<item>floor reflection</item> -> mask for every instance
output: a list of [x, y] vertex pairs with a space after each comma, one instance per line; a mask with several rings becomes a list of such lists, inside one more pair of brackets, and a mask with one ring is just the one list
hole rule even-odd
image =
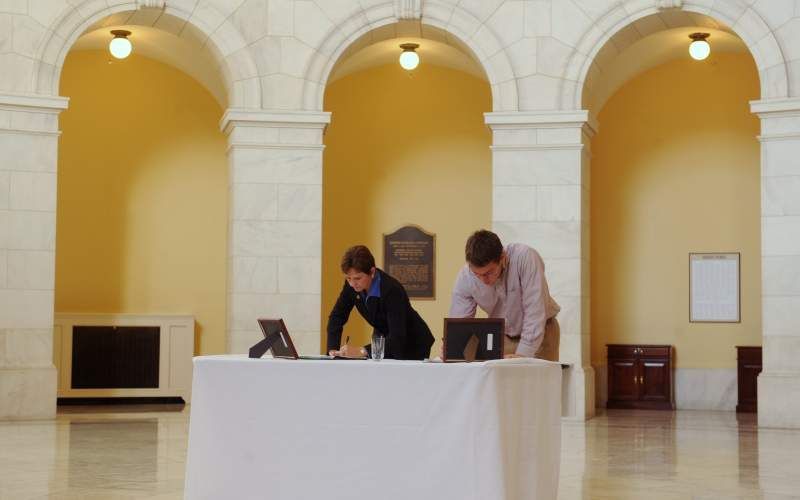
[[153, 417], [148, 419], [130, 419], [113, 421], [95, 420], [70, 422], [68, 427], [69, 441], [69, 463], [67, 482], [70, 488], [109, 487], [121, 481], [130, 481], [133, 477], [138, 484], [155, 484], [158, 478], [159, 421]]
[[[602, 411], [589, 422], [564, 422], [562, 429], [562, 449], [559, 500], [590, 499], [624, 500], [747, 499], [783, 500], [800, 498], [800, 431], [758, 429], [756, 415], [737, 415], [731, 412], [684, 411], [672, 412], [624, 410]], [[114, 407], [78, 409], [60, 409], [55, 421], [0, 422], [0, 500], [53, 499], [179, 499], [183, 497], [183, 485], [188, 429], [189, 408]]]
[[688, 411], [671, 412], [622, 410], [602, 410], [596, 418], [586, 423], [564, 422], [562, 437], [562, 469], [559, 494], [559, 500], [586, 499], [646, 499], [650, 500], [675, 499], [779, 499], [800, 498], [800, 476], [796, 472], [800, 457], [800, 431], [758, 430], [756, 415], [738, 416], [732, 412]]
[[137, 406], [115, 407], [61, 407], [55, 420], [42, 421], [0, 422], [0, 500], [51, 499], [179, 499], [183, 497], [184, 466], [188, 433], [188, 409], [180, 405], [165, 411], [163, 407]]

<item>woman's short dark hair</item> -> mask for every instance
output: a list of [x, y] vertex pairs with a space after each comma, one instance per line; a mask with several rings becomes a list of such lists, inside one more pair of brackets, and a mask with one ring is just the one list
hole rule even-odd
[[502, 256], [503, 248], [502, 244], [498, 236], [494, 233], [484, 229], [473, 232], [466, 242], [465, 253], [466, 261], [473, 266], [477, 267], [481, 267], [485, 266], [491, 262], [499, 262]]
[[369, 249], [363, 245], [357, 245], [347, 249], [341, 261], [341, 269], [343, 273], [347, 273], [350, 269], [354, 269], [360, 272], [369, 273], [375, 265], [375, 260]]

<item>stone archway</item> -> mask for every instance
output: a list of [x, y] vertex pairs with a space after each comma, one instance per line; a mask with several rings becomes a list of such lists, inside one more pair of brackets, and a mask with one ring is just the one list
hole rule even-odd
[[93, 3], [81, 8], [64, 9], [48, 28], [48, 35], [39, 48], [32, 75], [31, 91], [46, 95], [57, 95], [61, 69], [67, 54], [77, 39], [85, 32], [106, 18], [122, 13], [141, 10], [157, 11], [185, 22], [186, 28], [196, 30], [198, 38], [211, 42], [206, 45], [211, 51], [220, 69], [228, 94], [228, 108], [256, 108], [261, 106], [261, 88], [255, 65], [245, 41], [237, 29], [232, 26], [228, 18], [231, 12], [222, 12], [212, 6], [207, 6], [202, 12], [185, 10], [180, 3], [176, 6], [164, 1], [148, 1], [136, 0], [109, 6]]
[[302, 101], [307, 109], [322, 110], [326, 83], [334, 66], [348, 48], [367, 33], [401, 21], [412, 21], [430, 25], [454, 36], [472, 53], [486, 74], [492, 89], [494, 111], [512, 111], [517, 109], [518, 103], [516, 82], [511, 63], [499, 40], [488, 30], [484, 30], [478, 38], [474, 29], [482, 23], [469, 12], [453, 5], [436, 0], [424, 1], [424, 11], [415, 1], [416, 7], [400, 7], [396, 1], [373, 6], [366, 12], [358, 12], [343, 23], [343, 33], [335, 33], [323, 40], [312, 57], [307, 69]]
[[645, 7], [642, 2], [629, 1], [605, 14], [596, 23], [597, 28], [587, 30], [578, 42], [575, 49], [571, 52], [568, 63], [563, 74], [559, 102], [563, 109], [582, 109], [585, 105], [583, 98], [587, 77], [601, 50], [612, 37], [623, 29], [641, 19], [662, 12], [677, 10], [698, 14], [719, 20], [731, 28], [746, 44], [755, 60], [759, 71], [762, 100], [783, 98], [788, 96], [788, 78], [786, 64], [780, 47], [774, 35], [766, 23], [755, 10], [743, 4], [731, 2], [715, 2], [711, 8], [694, 2], [679, 0], [655, 3]]
[[[759, 424], [768, 427], [797, 427], [796, 415], [800, 408], [794, 395], [800, 394], [800, 374], [794, 361], [800, 353], [797, 330], [792, 311], [800, 301], [800, 291], [783, 277], [800, 273], [800, 242], [795, 238], [786, 238], [784, 234], [800, 234], [800, 225], [791, 201], [799, 195], [795, 184], [786, 182], [786, 175], [796, 175], [797, 158], [800, 151], [800, 100], [789, 97], [790, 84], [783, 52], [774, 33], [753, 7], [733, 2], [715, 2], [713, 7], [677, 0], [644, 7], [641, 2], [627, 2], [600, 17], [594, 29], [587, 29], [572, 52], [563, 76], [559, 94], [559, 106], [563, 109], [579, 109], [586, 105], [585, 91], [592, 65], [596, 63], [602, 48], [616, 33], [640, 19], [663, 12], [678, 10], [708, 16], [724, 23], [743, 40], [755, 60], [760, 79], [761, 100], [751, 102], [751, 111], [761, 117], [761, 166], [762, 188], [761, 229], [762, 293], [763, 371], [759, 379]], [[587, 266], [583, 272], [588, 280], [588, 237], [581, 253]], [[583, 156], [581, 169], [588, 175], [590, 155]], [[590, 142], [584, 140], [586, 153]], [[587, 180], [585, 186], [587, 197], [589, 189]], [[581, 209], [588, 215], [588, 206]]]
[[200, 35], [215, 55], [226, 83], [229, 107], [260, 108], [262, 98], [260, 80], [243, 38], [228, 20], [228, 14], [210, 5], [190, 12], [163, 1], [139, 1], [121, 2], [109, 7], [103, 2], [84, 2], [78, 5], [65, 5], [57, 11], [49, 5], [31, 9], [31, 25], [41, 22], [41, 26], [31, 27], [31, 31], [22, 31], [23, 47], [30, 47], [25, 64], [16, 66], [11, 73], [14, 78], [14, 93], [0, 97], [0, 104], [11, 119], [2, 124], [4, 135], [0, 148], [12, 159], [16, 182], [33, 187], [29, 194], [10, 207], [0, 227], [12, 230], [2, 250], [19, 253], [21, 283], [17, 290], [5, 291], [0, 304], [0, 336], [14, 345], [16, 354], [10, 365], [3, 364], [4, 390], [0, 397], [0, 418], [52, 417], [55, 413], [56, 393], [56, 371], [52, 364], [52, 337], [54, 298], [56, 175], [58, 156], [58, 114], [68, 106], [68, 99], [58, 97], [59, 78], [66, 54], [81, 34], [109, 16], [130, 11], [160, 11], [183, 21]]

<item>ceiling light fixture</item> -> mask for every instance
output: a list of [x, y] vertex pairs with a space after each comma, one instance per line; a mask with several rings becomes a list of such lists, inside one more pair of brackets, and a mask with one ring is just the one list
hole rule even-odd
[[112, 55], [113, 56], [118, 59], [123, 59], [129, 56], [132, 50], [132, 45], [130, 41], [127, 37], [132, 33], [126, 30], [112, 30], [111, 33], [114, 37], [109, 44], [109, 50]]
[[711, 35], [708, 33], [695, 32], [689, 35], [689, 38], [693, 40], [689, 47], [689, 53], [692, 58], [696, 60], [704, 60], [709, 56], [711, 49], [707, 39]]
[[419, 63], [419, 55], [415, 51], [419, 46], [419, 44], [413, 43], [404, 43], [399, 45], [403, 51], [400, 55], [399, 60], [399, 64], [406, 70], [410, 71], [416, 68]]

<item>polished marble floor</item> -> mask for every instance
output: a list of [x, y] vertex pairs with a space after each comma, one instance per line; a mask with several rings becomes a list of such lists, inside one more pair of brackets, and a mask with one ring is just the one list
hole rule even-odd
[[[603, 412], [587, 423], [564, 422], [562, 429], [562, 458], [559, 500], [588, 499], [630, 500], [717, 499], [800, 499], [800, 431], [757, 429], [754, 415], [738, 416], [728, 412], [684, 411], [672, 412], [619, 410]], [[0, 422], [0, 499], [181, 499], [182, 495], [188, 424], [188, 407], [141, 406], [135, 407], [62, 407], [54, 421]]]

